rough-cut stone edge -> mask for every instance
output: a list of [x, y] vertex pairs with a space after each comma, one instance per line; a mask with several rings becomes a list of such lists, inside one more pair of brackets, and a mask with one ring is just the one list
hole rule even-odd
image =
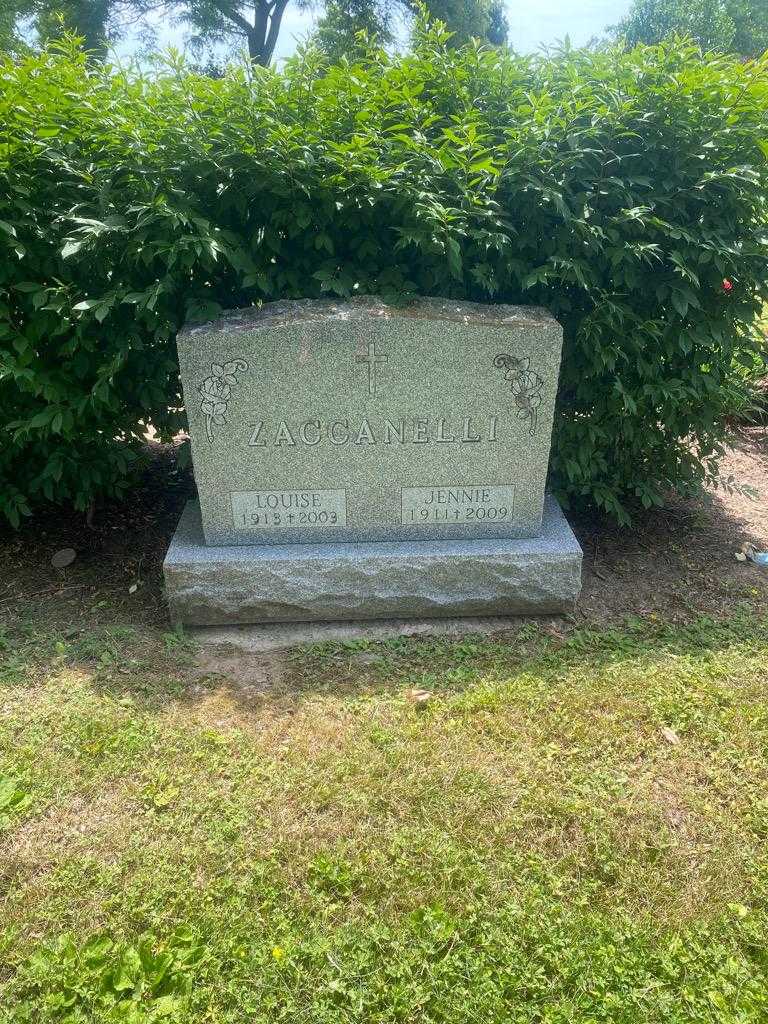
[[548, 310], [541, 307], [484, 304], [429, 297], [419, 298], [404, 306], [391, 306], [374, 296], [357, 296], [347, 300], [314, 299], [302, 300], [283, 300], [265, 304], [260, 307], [248, 307], [228, 311], [215, 320], [202, 324], [187, 326], [179, 332], [178, 339], [183, 343], [184, 339], [199, 334], [229, 333], [299, 323], [363, 319], [380, 317], [407, 320], [420, 319], [514, 328], [523, 326], [561, 329], [559, 323]]
[[163, 565], [167, 600], [173, 622], [196, 626], [275, 622], [562, 613], [572, 610], [580, 592], [582, 551], [556, 500], [547, 496], [541, 537], [522, 539], [212, 547], [204, 545], [198, 505], [192, 501], [185, 508]]

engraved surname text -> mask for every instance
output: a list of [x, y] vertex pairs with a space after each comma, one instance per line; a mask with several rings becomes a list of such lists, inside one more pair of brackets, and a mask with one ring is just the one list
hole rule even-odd
[[380, 420], [366, 417], [360, 420], [352, 420], [348, 418], [326, 421], [314, 419], [293, 423], [283, 420], [273, 425], [262, 421], [250, 424], [247, 445], [252, 448], [305, 446], [310, 447], [326, 444], [337, 446], [353, 445], [357, 446], [415, 444], [475, 444], [498, 441], [498, 417], [494, 415], [476, 415], [452, 419], [448, 417], [431, 418], [419, 417]]

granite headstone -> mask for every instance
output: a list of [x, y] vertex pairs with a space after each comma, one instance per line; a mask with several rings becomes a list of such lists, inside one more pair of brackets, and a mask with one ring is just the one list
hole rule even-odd
[[207, 623], [559, 610], [572, 604], [579, 589], [581, 551], [555, 502], [544, 497], [562, 341], [561, 327], [546, 310], [423, 299], [402, 308], [363, 297], [346, 302], [322, 301], [281, 302], [225, 315], [221, 320], [181, 332], [178, 347], [200, 505], [187, 508], [164, 567], [172, 615], [180, 621]]

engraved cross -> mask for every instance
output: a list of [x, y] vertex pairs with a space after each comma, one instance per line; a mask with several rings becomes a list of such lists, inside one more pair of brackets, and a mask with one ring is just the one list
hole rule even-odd
[[356, 354], [356, 363], [368, 363], [368, 389], [370, 395], [376, 395], [376, 365], [388, 362], [388, 356], [375, 353], [375, 341], [372, 340], [368, 342], [366, 355]]

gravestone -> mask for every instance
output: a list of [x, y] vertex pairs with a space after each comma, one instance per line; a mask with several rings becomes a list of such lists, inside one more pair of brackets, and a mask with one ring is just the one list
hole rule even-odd
[[363, 297], [346, 302], [322, 301], [281, 302], [228, 314], [216, 322], [182, 331], [177, 341], [199, 501], [186, 508], [163, 567], [172, 618], [189, 624], [550, 612], [572, 607], [580, 586], [581, 551], [556, 502], [544, 494], [563, 336], [560, 326], [545, 310], [422, 299], [402, 309]]

